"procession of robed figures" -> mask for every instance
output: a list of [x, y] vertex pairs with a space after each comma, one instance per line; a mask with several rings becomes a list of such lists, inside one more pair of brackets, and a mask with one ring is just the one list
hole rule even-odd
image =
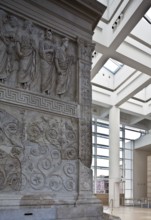
[[55, 43], [55, 37], [50, 29], [41, 30], [37, 30], [33, 23], [29, 20], [25, 20], [21, 22], [18, 18], [13, 15], [9, 15], [8, 13], [1, 9], [0, 10], [0, 83], [9, 86], [42, 93], [48, 95], [56, 95], [59, 97], [64, 96], [64, 94], [68, 92], [69, 87], [72, 74], [73, 57], [66, 52], [69, 46], [69, 39], [66, 37], [62, 37], [59, 43], [56, 41]]

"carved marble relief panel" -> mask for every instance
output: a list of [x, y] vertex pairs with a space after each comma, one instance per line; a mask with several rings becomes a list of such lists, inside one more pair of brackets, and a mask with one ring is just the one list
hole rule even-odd
[[76, 97], [76, 88], [77, 82], [76, 71], [76, 54], [77, 54], [75, 42], [74, 42], [67, 37], [62, 35], [58, 35], [55, 31], [51, 30], [51, 27], [47, 28], [43, 28], [35, 24], [30, 20], [26, 20], [21, 18], [1, 9], [0, 10], [0, 83], [10, 87], [15, 88], [41, 93], [48, 96], [54, 97], [65, 100], [75, 101]]
[[91, 96], [91, 88], [90, 79], [91, 73], [90, 75], [91, 65], [91, 59], [92, 53], [94, 49], [94, 44], [85, 41], [81, 39], [78, 39], [78, 50], [79, 62], [80, 88], [80, 98], [79, 96], [81, 107], [81, 118], [79, 126], [80, 130], [80, 140], [79, 153], [79, 157], [81, 161], [85, 166], [90, 168], [91, 167], [92, 155], [92, 142], [91, 123], [92, 119], [91, 118], [91, 101], [92, 103]]
[[[90, 64], [86, 63], [80, 63], [81, 83], [81, 113], [80, 130], [81, 138], [80, 136], [81, 143], [79, 153], [80, 151], [80, 157], [83, 163], [84, 164], [88, 167], [90, 168], [91, 167], [92, 155], [92, 142], [91, 123], [92, 120], [91, 115], [91, 87], [89, 81], [90, 83]], [[86, 154], [84, 153], [87, 152]]]
[[84, 39], [79, 38], [77, 39], [78, 47], [78, 56], [80, 59], [80, 60], [85, 62], [86, 63], [91, 65], [92, 59], [92, 52], [94, 51], [94, 47], [95, 45], [90, 42], [85, 41]]
[[[18, 108], [11, 106], [11, 112], [8, 107], [0, 108], [0, 139], [2, 144], [0, 144], [0, 192], [7, 192], [13, 191], [24, 192], [50, 192], [56, 195], [60, 192], [70, 193], [74, 193], [78, 191], [77, 183], [80, 175], [80, 189], [87, 191], [91, 189], [91, 183], [88, 183], [88, 175], [90, 178], [90, 170], [92, 154], [91, 115], [91, 92], [90, 79], [91, 57], [94, 45], [85, 41], [80, 39], [74, 41], [66, 36], [60, 35], [52, 29], [40, 27], [29, 20], [23, 19], [8, 12], [0, 9], [0, 100], [3, 105], [8, 104], [18, 106]], [[86, 168], [79, 173], [78, 164], [78, 158]], [[18, 110], [21, 106], [23, 110]], [[37, 113], [39, 111], [44, 113]]]
[[0, 192], [22, 192], [31, 193], [35, 191], [52, 193], [56, 195], [61, 192], [72, 193], [77, 192], [77, 162], [78, 154], [77, 156], [78, 148], [77, 125], [76, 119], [62, 118], [52, 115], [46, 115], [29, 111], [26, 111], [13, 109], [7, 111], [3, 109], [0, 109], [0, 180]]

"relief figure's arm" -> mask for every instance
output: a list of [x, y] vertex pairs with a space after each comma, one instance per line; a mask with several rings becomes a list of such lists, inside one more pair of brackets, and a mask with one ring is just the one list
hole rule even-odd
[[23, 53], [22, 55], [20, 44], [18, 40], [16, 43], [16, 48], [17, 54], [20, 56], [18, 57], [22, 57]]

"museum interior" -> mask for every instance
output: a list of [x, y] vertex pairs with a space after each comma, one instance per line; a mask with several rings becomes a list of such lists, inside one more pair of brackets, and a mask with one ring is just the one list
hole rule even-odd
[[[120, 197], [119, 205], [142, 207], [147, 207], [151, 208], [151, 178], [150, 173], [151, 139], [150, 131], [151, 127], [151, 111], [150, 107], [151, 93], [150, 81], [151, 73], [151, 38], [151, 4], [147, 1], [100, 1], [107, 6], [107, 7], [94, 32], [93, 41], [96, 45], [92, 57], [91, 83], [92, 85], [92, 128], [93, 158], [92, 163], [94, 187], [94, 191], [97, 195], [103, 201], [104, 205], [109, 205], [110, 192], [116, 193], [115, 188], [118, 184]], [[120, 180], [115, 180], [114, 186], [110, 190], [110, 178], [119, 172]], [[112, 146], [116, 148], [118, 142], [119, 149], [109, 150]], [[120, 130], [118, 136], [116, 129]]]
[[111, 219], [132, 220], [136, 218], [140, 220], [149, 219], [151, 215], [151, 2], [146, 0], [15, 0], [0, 1], [0, 220], [107, 220]]

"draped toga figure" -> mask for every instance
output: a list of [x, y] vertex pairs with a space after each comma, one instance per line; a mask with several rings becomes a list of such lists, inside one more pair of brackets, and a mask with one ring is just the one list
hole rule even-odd
[[66, 51], [68, 47], [69, 39], [67, 38], [63, 38], [62, 41], [62, 45], [56, 49], [55, 56], [55, 63], [58, 76], [57, 77], [56, 94], [60, 96], [61, 96], [66, 92], [68, 91], [69, 87], [70, 80], [72, 72], [71, 71], [71, 66], [73, 59], [73, 58], [67, 55]]
[[45, 39], [41, 40], [39, 44], [39, 52], [41, 60], [40, 63], [41, 75], [41, 87], [42, 93], [49, 95], [51, 95], [53, 89], [54, 83], [53, 68], [54, 70], [54, 45], [52, 41], [52, 34], [51, 30], [46, 30], [45, 33]]
[[8, 76], [9, 72], [7, 67], [8, 59], [7, 48], [7, 44], [5, 36], [5, 26], [4, 26], [7, 20], [7, 16], [6, 12], [5, 12], [2, 10], [0, 10], [0, 81], [1, 83], [5, 83], [6, 80]]
[[19, 58], [19, 64], [18, 77], [17, 75], [18, 81], [18, 86], [25, 89], [30, 89], [31, 82], [34, 80], [36, 68], [36, 52], [35, 43], [32, 37], [32, 35], [33, 25], [31, 21], [27, 20], [24, 23], [23, 29], [20, 36], [18, 37], [20, 38], [18, 43], [17, 46], [17, 50]]

